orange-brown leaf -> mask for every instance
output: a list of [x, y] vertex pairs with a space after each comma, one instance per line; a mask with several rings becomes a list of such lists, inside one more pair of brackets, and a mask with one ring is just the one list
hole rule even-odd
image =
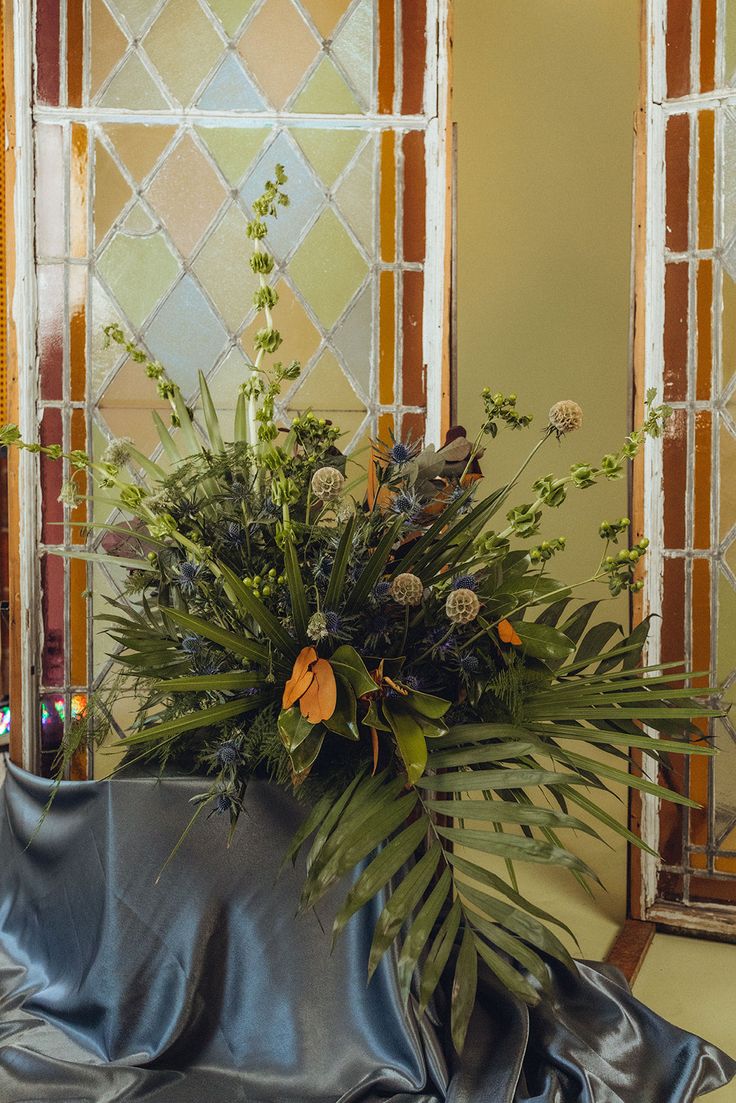
[[318, 689], [319, 708], [321, 713], [320, 720], [329, 720], [335, 711], [337, 701], [337, 687], [334, 672], [330, 663], [324, 659], [319, 659], [312, 668]]
[[291, 676], [285, 686], [282, 701], [282, 708], [288, 709], [309, 689], [314, 677], [311, 667], [317, 660], [318, 656], [315, 648], [310, 646], [302, 649], [295, 660]]
[[508, 620], [504, 619], [498, 623], [498, 633], [501, 641], [508, 644], [512, 644], [516, 646], [520, 646], [522, 642], [512, 625]]

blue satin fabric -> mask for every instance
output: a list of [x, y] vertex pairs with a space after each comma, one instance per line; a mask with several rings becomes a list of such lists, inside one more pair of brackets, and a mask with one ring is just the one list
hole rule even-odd
[[45, 826], [28, 847], [49, 791], [48, 783], [11, 767], [0, 800], [0, 1103], [139, 1103], [563, 1103], [687, 1103], [736, 1075], [736, 1064], [713, 1046], [666, 1023], [633, 998], [620, 976], [603, 966], [581, 963], [579, 977], [555, 970], [554, 997], [530, 1011], [484, 975], [463, 1061], [456, 1062], [441, 1027], [399, 1006], [395, 959], [389, 955], [366, 987], [366, 962], [376, 909], [355, 917], [331, 953], [329, 930], [338, 894], [307, 915], [294, 917], [303, 871], [289, 867], [278, 876], [281, 858], [303, 812], [287, 794], [259, 782], [248, 787], [245, 815], [229, 851], [225, 849], [225, 826], [219, 817], [201, 820], [157, 885], [156, 877], [182, 830], [188, 799], [203, 789], [197, 778], [123, 778], [111, 783], [63, 783]]

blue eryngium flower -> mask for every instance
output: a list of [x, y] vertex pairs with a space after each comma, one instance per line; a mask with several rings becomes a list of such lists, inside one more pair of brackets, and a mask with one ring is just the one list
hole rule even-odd
[[388, 457], [391, 463], [400, 466], [409, 462], [416, 454], [416, 450], [412, 445], [397, 440], [388, 451]]
[[225, 765], [233, 765], [239, 761], [240, 757], [240, 752], [235, 742], [229, 740], [219, 745], [216, 752], [216, 756], [220, 764]]
[[200, 566], [189, 561], [186, 561], [181, 564], [179, 569], [178, 584], [183, 593], [191, 595], [195, 590], [201, 570]]
[[468, 574], [457, 576], [453, 581], [452, 586], [453, 590], [463, 589], [467, 589], [473, 592], [477, 592], [479, 585], [477, 577], [474, 575]]
[[415, 520], [421, 512], [423, 507], [421, 501], [414, 491], [402, 491], [393, 498], [390, 507], [391, 511], [406, 518], [409, 522]]

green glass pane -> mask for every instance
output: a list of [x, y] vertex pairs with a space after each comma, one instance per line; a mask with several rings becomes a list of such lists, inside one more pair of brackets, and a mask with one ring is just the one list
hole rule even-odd
[[375, 144], [371, 140], [338, 188], [335, 197], [338, 206], [347, 219], [351, 227], [368, 250], [372, 254], [375, 247], [375, 219], [373, 198], [375, 173]]
[[223, 52], [224, 44], [200, 6], [197, 0], [170, 0], [143, 40], [144, 48], [169, 89], [182, 105], [190, 104], [196, 92]]
[[120, 309], [111, 300], [96, 278], [92, 277], [90, 289], [92, 312], [90, 331], [91, 351], [91, 384], [95, 395], [102, 387], [121, 358], [121, 350], [116, 344], [107, 343], [104, 333], [104, 327], [120, 322]]
[[327, 56], [320, 61], [314, 74], [309, 80], [303, 92], [299, 94], [294, 104], [293, 110], [298, 113], [356, 114], [361, 112], [361, 107], [342, 76], [338, 72], [334, 64]]
[[130, 110], [164, 109], [170, 106], [163, 93], [136, 54], [131, 54], [106, 88], [99, 101], [100, 106], [108, 108], [122, 108]]
[[320, 217], [295, 255], [290, 265], [291, 276], [325, 328], [331, 328], [339, 318], [365, 278], [368, 267], [334, 212], [328, 209]]
[[208, 0], [209, 6], [219, 19], [228, 35], [233, 36], [242, 24], [244, 18], [254, 5], [257, 0]]
[[178, 273], [178, 263], [161, 233], [144, 238], [128, 236], [118, 232], [104, 251], [98, 262], [98, 269], [125, 314], [136, 328], [142, 324], [170, 286]]
[[365, 137], [360, 130], [344, 130], [300, 128], [294, 128], [291, 132], [296, 141], [319, 176], [328, 187], [332, 186], [345, 169], [355, 154]]
[[115, 0], [113, 7], [118, 18], [123, 17], [120, 21], [126, 23], [133, 35], [138, 35], [145, 25], [156, 6], [151, 0]]
[[202, 126], [195, 129], [210, 153], [214, 161], [229, 183], [234, 187], [239, 185], [271, 131], [265, 128], [254, 129], [241, 127], [210, 127]]
[[234, 333], [239, 329], [252, 305], [253, 294], [258, 285], [257, 277], [252, 273], [249, 264], [252, 248], [246, 236], [247, 219], [239, 207], [231, 205], [226, 214], [209, 237], [194, 263], [194, 270], [202, 286], [209, 296], [229, 330]]
[[360, 97], [364, 108], [369, 107], [373, 99], [374, 62], [373, 57], [373, 0], [361, 0], [336, 37], [332, 45], [332, 53], [341, 65], [344, 73], [348, 75], [352, 85]]
[[736, 591], [722, 570], [719, 574], [718, 587], [718, 633], [717, 678], [720, 685], [736, 668]]

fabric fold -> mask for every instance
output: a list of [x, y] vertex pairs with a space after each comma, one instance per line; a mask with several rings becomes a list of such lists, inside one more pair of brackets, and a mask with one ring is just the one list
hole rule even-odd
[[185, 826], [187, 801], [202, 790], [201, 779], [132, 777], [99, 783], [63, 783], [43, 829], [34, 835], [50, 784], [11, 766], [0, 796], [0, 1096], [3, 1103], [46, 1101], [98, 1103], [196, 1103], [217, 1099], [219, 1103], [569, 1103], [687, 1103], [736, 1075], [736, 1063], [709, 1044], [665, 1022], [637, 1001], [614, 970], [583, 962], [576, 978], [552, 963], [553, 996], [530, 1011], [484, 973], [465, 1051], [459, 1062], [438, 1024], [400, 1007], [394, 955], [388, 954], [367, 986], [366, 963], [379, 901], [355, 916], [331, 951], [330, 928], [339, 892], [308, 914], [296, 915], [302, 868], [279, 870], [283, 854], [304, 812], [287, 793], [257, 781], [248, 787], [245, 814], [229, 851], [220, 818], [203, 819], [156, 884], [157, 876]]

